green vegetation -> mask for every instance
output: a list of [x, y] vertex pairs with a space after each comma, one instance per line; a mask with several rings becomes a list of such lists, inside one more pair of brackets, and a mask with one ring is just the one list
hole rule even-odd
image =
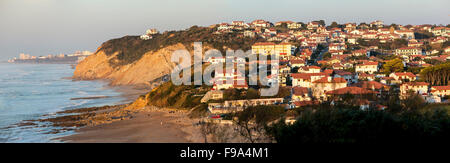
[[433, 34], [431, 32], [425, 31], [418, 31], [414, 33], [416, 39], [428, 39], [433, 37]]
[[425, 81], [432, 84], [433, 85], [449, 85], [450, 75], [450, 62], [446, 62], [446, 63], [441, 64], [425, 68], [420, 72], [421, 78]]
[[397, 58], [392, 60], [391, 60], [387, 62], [383, 66], [383, 71], [385, 74], [389, 74], [393, 72], [402, 72], [404, 68], [402, 67], [404, 66], [401, 59]]
[[325, 52], [323, 55], [323, 60], [326, 60], [332, 57], [331, 53], [329, 52]]
[[422, 113], [414, 112], [405, 112], [398, 114], [390, 113], [386, 111], [374, 110], [370, 110], [366, 111], [358, 109], [344, 108], [337, 108], [325, 105], [320, 106], [316, 109], [308, 109], [301, 111], [300, 116], [296, 122], [292, 125], [288, 125], [281, 121], [273, 125], [268, 129], [268, 133], [279, 143], [369, 143], [373, 144], [386, 143], [428, 143], [432, 142], [437, 143], [442, 143], [447, 142], [450, 135], [450, 117], [447, 110], [438, 109], [428, 110]]
[[192, 86], [181, 85], [179, 86], [175, 85], [171, 82], [166, 82], [150, 92], [148, 97], [149, 105], [153, 105], [159, 107], [164, 107], [187, 108], [192, 108], [200, 105], [200, 101], [204, 94], [209, 90], [208, 86], [204, 86], [200, 87]]

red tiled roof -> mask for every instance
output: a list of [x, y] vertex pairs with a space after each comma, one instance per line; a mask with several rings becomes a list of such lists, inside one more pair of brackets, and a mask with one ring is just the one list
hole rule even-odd
[[293, 60], [291, 60], [291, 64], [298, 64], [305, 63], [305, 61], [297, 59]]
[[417, 76], [410, 72], [395, 72], [397, 73], [393, 73], [397, 76], [408, 76], [414, 78]]
[[303, 79], [311, 79], [311, 76], [326, 76], [326, 74], [324, 73], [292, 73], [291, 76], [296, 79], [300, 78]]
[[334, 90], [330, 91], [327, 91], [326, 94], [342, 95], [345, 94], [349, 93], [350, 94], [371, 94], [376, 93], [376, 92], [368, 90], [363, 88], [358, 87], [354, 87], [350, 86], [352, 87], [347, 87]]
[[293, 94], [296, 95], [303, 95], [308, 93], [308, 89], [305, 87], [293, 87]]
[[376, 89], [380, 89], [384, 87], [385, 85], [381, 83], [374, 81], [363, 81], [356, 83], [351, 86], [354, 86], [359, 87], [367, 89], [372, 89], [372, 88]]
[[364, 62], [364, 63], [357, 65], [359, 66], [372, 65], [378, 65], [378, 62]]
[[334, 78], [330, 81], [328, 81], [328, 77], [324, 77], [320, 79], [313, 82], [314, 83], [347, 83], [347, 81], [343, 78], [337, 77], [339, 78]]
[[420, 86], [429, 85], [429, 83], [423, 82], [408, 82], [401, 85], [417, 86]]
[[446, 85], [448, 86], [433, 86], [430, 88], [437, 90], [450, 90], [450, 85]]

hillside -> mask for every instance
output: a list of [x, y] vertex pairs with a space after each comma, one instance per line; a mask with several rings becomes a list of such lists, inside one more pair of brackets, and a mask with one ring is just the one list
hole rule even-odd
[[77, 65], [73, 78], [83, 80], [106, 79], [111, 80], [111, 85], [137, 85], [141, 86], [152, 87], [156, 80], [170, 73], [175, 65], [170, 60], [172, 53], [177, 50], [186, 49], [192, 53], [194, 42], [203, 42], [204, 51], [211, 48], [217, 49], [223, 52], [227, 49], [235, 49], [250, 50], [250, 45], [259, 40], [255, 39], [240, 37], [234, 33], [217, 35], [214, 28], [202, 27], [194, 26], [186, 30], [176, 31], [171, 31], [154, 35], [153, 39], [147, 40], [142, 40], [137, 36], [127, 36], [120, 38], [110, 40], [102, 44], [93, 55], [88, 57]]

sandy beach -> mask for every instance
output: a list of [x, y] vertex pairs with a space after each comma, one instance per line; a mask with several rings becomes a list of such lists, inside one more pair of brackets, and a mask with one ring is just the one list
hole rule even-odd
[[117, 121], [111, 123], [85, 127], [80, 129], [76, 130], [77, 134], [61, 138], [62, 142], [73, 143], [177, 143], [198, 142], [202, 141], [201, 136], [197, 133], [198, 129], [193, 125], [199, 120], [189, 119], [186, 111], [175, 111], [164, 109], [151, 109], [149, 108], [134, 114], [128, 119]]

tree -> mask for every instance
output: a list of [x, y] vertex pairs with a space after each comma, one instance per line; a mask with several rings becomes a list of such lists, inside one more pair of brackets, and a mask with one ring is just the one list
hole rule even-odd
[[391, 60], [387, 62], [387, 63], [383, 65], [384, 72], [385, 74], [389, 74], [393, 72], [399, 72], [403, 71], [404, 68], [402, 60], [398, 58]]
[[219, 143], [225, 143], [229, 142], [238, 135], [233, 131], [233, 127], [232, 127], [228, 125], [217, 125], [217, 130], [216, 128], [212, 134], [211, 132], [212, 137], [211, 138], [212, 142]]
[[247, 91], [246, 98], [249, 99], [256, 99], [260, 97], [259, 94], [258, 90], [257, 90], [253, 88], [249, 88]]
[[422, 79], [432, 85], [449, 85], [450, 77], [450, 62], [447, 62], [445, 63], [429, 67], [424, 68], [420, 73]]
[[425, 106], [425, 101], [420, 95], [415, 92], [411, 90], [409, 91], [408, 91], [406, 96], [404, 100], [403, 99], [401, 103], [403, 107], [406, 111], [417, 111]]
[[204, 142], [207, 143], [208, 141], [207, 136], [208, 138], [208, 135], [215, 133], [217, 128], [217, 124], [213, 123], [215, 122], [207, 121], [208, 122], [202, 121], [200, 124], [200, 132], [202, 135], [204, 139]]
[[266, 130], [268, 123], [276, 120], [282, 117], [284, 113], [284, 108], [280, 106], [267, 106], [261, 105], [259, 106], [254, 106], [246, 108], [245, 110], [236, 114], [237, 119], [234, 120], [234, 122], [237, 126], [238, 131], [241, 136], [247, 141], [251, 143], [264, 142], [271, 142], [271, 138], [267, 136]]
[[337, 22], [333, 21], [329, 27], [331, 28], [335, 28], [339, 27], [339, 24]]
[[323, 59], [325, 60], [331, 58], [331, 53], [327, 52], [326, 51], [323, 55]]

